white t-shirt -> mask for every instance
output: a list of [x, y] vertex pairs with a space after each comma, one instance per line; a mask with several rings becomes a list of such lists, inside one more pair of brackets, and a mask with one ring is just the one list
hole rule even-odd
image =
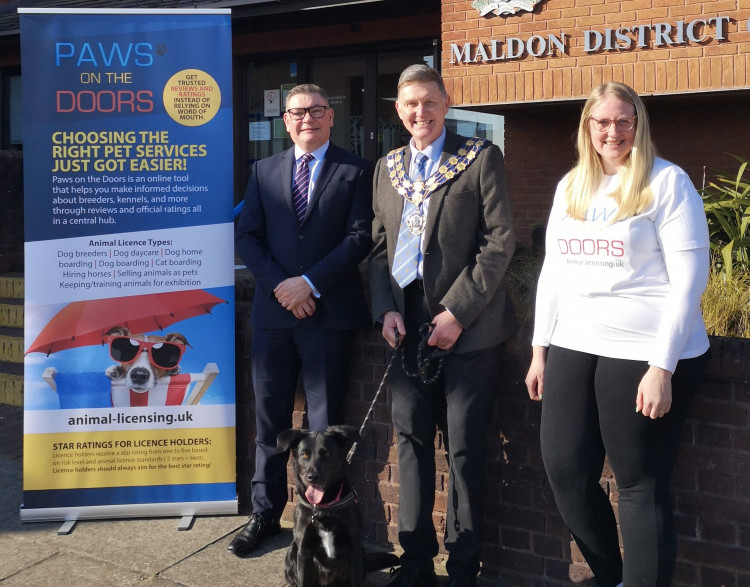
[[554, 345], [601, 356], [645, 361], [673, 372], [678, 359], [696, 357], [708, 350], [709, 344], [700, 310], [700, 299], [708, 277], [708, 229], [701, 199], [684, 170], [664, 160], [656, 159], [651, 176], [652, 202], [642, 213], [613, 223], [609, 222], [617, 210], [616, 202], [610, 195], [618, 185], [619, 176], [605, 176], [583, 222], [567, 216], [564, 194], [566, 177], [558, 184], [547, 228], [546, 255], [538, 286], [533, 346]]

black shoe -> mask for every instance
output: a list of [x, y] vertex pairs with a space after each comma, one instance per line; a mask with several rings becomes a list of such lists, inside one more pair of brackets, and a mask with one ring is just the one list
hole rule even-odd
[[421, 569], [412, 565], [406, 565], [399, 568], [391, 569], [391, 577], [385, 587], [435, 587], [435, 574], [433, 570], [427, 570]]
[[253, 513], [245, 527], [241, 531], [232, 541], [228, 547], [228, 551], [238, 556], [242, 556], [249, 553], [257, 548], [262, 543], [265, 538], [273, 536], [280, 532], [280, 523], [278, 519], [273, 519], [263, 514], [257, 513]]
[[477, 578], [466, 574], [462, 574], [457, 576], [449, 577], [447, 584], [447, 587], [477, 587]]

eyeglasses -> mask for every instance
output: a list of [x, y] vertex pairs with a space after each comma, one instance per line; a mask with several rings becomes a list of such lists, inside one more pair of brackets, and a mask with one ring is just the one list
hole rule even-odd
[[301, 108], [295, 108], [287, 109], [286, 112], [293, 120], [303, 120], [308, 112], [313, 119], [320, 119], [325, 115], [325, 111], [331, 107], [325, 106], [311, 106], [313, 107]]
[[630, 117], [622, 117], [615, 120], [606, 118], [600, 119], [592, 117], [588, 117], [592, 123], [595, 130], [599, 132], [607, 132], [613, 122], [616, 126], [617, 130], [622, 131], [629, 131], [634, 127], [637, 115]]
[[113, 360], [117, 362], [126, 364], [135, 361], [142, 350], [147, 350], [150, 356], [151, 362], [157, 367], [164, 369], [173, 369], [178, 365], [185, 350], [185, 346], [177, 343], [162, 341], [147, 342], [124, 336], [111, 337], [109, 341], [110, 355]]

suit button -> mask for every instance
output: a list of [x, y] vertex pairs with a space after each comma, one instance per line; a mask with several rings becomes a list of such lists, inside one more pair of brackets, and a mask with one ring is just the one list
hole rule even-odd
[[297, 238], [299, 239], [297, 240], [302, 240], [304, 239], [304, 235], [302, 234], [298, 234]]

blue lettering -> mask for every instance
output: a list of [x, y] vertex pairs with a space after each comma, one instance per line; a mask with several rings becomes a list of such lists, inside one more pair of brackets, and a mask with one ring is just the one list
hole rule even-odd
[[61, 58], [69, 58], [74, 56], [75, 52], [75, 46], [71, 43], [56, 43], [55, 51], [56, 53], [56, 66], [60, 67]]
[[105, 64], [108, 68], [111, 66], [115, 52], [119, 55], [119, 61], [122, 66], [126, 66], [129, 60], [132, 44], [128, 45], [126, 54], [123, 57], [122, 51], [119, 44], [113, 44], [107, 57], [103, 45], [99, 42], [99, 49]]
[[149, 43], [137, 43], [135, 46], [135, 53], [139, 58], [134, 59], [137, 66], [144, 67], [150, 66], [153, 64], [152, 45]]
[[55, 52], [56, 66], [60, 66], [64, 59], [76, 58], [76, 68], [86, 64], [97, 67], [101, 65], [108, 67], [118, 64], [124, 68], [131, 63], [140, 67], [147, 67], [153, 65], [152, 45], [148, 43], [130, 43], [125, 46], [115, 43], [107, 46], [102, 43], [98, 43], [95, 50], [88, 41], [77, 47], [72, 43], [62, 42], [56, 43]]
[[91, 62], [94, 67], [98, 66], [97, 62], [90, 45], [86, 42], [82, 47], [76, 67], [80, 67], [83, 62]]
[[590, 217], [587, 219], [594, 222], [599, 221], [607, 222], [610, 216], [614, 214], [617, 211], [613, 209], [598, 209], [594, 208], [590, 210], [588, 216]]

